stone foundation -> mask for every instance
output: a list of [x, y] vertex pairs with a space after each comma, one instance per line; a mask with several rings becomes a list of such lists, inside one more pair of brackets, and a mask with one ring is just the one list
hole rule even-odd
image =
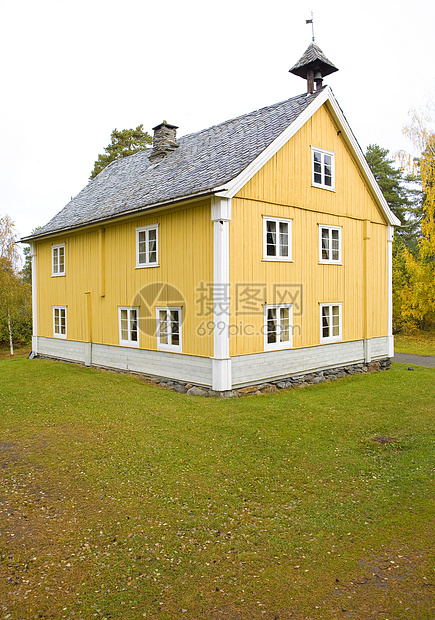
[[220, 397], [224, 398], [257, 395], [277, 392], [284, 389], [298, 388], [335, 380], [346, 376], [374, 372], [378, 372], [391, 369], [391, 360], [389, 357], [366, 364], [362, 363], [312, 372], [310, 373], [292, 376], [274, 381], [249, 386], [222, 392], [214, 391], [205, 387], [179, 381], [175, 381], [162, 378], [154, 378], [148, 379], [154, 384], [167, 389], [171, 389], [179, 393], [185, 393], [192, 396], [215, 397]]

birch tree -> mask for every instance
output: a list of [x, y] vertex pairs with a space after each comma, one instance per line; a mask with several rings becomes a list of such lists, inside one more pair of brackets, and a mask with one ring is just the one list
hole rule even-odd
[[14, 227], [14, 223], [8, 215], [0, 216], [0, 318], [6, 323], [11, 356], [14, 354], [14, 323], [18, 318], [23, 316], [26, 306], [28, 307], [30, 295], [30, 288], [24, 281], [19, 272], [21, 264], [19, 253], [17, 249]]
[[433, 110], [428, 112], [420, 113], [415, 111], [411, 112], [411, 122], [404, 128], [404, 132], [410, 139], [418, 154], [416, 158], [402, 151], [399, 155], [403, 167], [408, 169], [415, 176], [420, 175], [423, 194], [423, 215], [421, 221], [421, 235], [418, 242], [418, 253], [414, 256], [405, 249], [404, 256], [405, 282], [400, 293], [401, 301], [401, 311], [405, 324], [426, 329], [435, 325], [435, 123], [435, 118]]

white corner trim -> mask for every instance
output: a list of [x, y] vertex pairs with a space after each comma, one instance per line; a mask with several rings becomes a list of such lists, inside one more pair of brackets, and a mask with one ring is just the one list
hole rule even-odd
[[394, 227], [389, 224], [387, 232], [387, 272], [388, 270], [387, 278], [388, 312], [388, 357], [394, 357], [394, 348], [393, 325], [393, 301], [392, 278], [392, 262], [393, 264], [392, 255], [392, 250], [394, 235]]
[[213, 291], [214, 299], [213, 304], [214, 348], [212, 364], [212, 388], [221, 391], [231, 389], [231, 362], [229, 358], [229, 325], [230, 321], [229, 296], [229, 225], [231, 218], [231, 199], [213, 196], [211, 204], [211, 217], [213, 224]]
[[212, 196], [211, 201], [211, 219], [213, 222], [222, 221], [231, 221], [232, 209], [232, 203], [231, 198], [227, 198], [218, 196]]
[[37, 337], [38, 333], [37, 320], [38, 317], [37, 310], [37, 247], [36, 243], [30, 243], [30, 251], [32, 274], [32, 352], [37, 355]]
[[226, 391], [231, 389], [231, 359], [218, 359], [212, 358], [212, 389], [218, 391]]

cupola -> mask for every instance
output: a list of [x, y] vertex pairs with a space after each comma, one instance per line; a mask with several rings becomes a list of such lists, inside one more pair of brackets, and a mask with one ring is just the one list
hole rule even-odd
[[289, 71], [291, 73], [307, 80], [307, 92], [311, 94], [315, 89], [314, 85], [316, 86], [316, 90], [322, 87], [323, 83], [323, 78], [339, 69], [329, 61], [318, 46], [313, 41], [299, 60]]

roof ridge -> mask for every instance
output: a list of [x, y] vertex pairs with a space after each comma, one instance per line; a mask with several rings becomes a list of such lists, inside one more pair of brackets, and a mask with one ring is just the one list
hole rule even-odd
[[180, 140], [201, 134], [202, 132], [206, 132], [212, 129], [217, 128], [223, 127], [227, 124], [240, 120], [267, 110], [271, 110], [284, 104], [288, 103], [293, 100], [301, 98], [305, 99], [309, 97], [315, 98], [326, 86], [326, 85], [321, 88], [310, 94], [305, 92], [290, 98], [268, 106], [264, 106], [248, 113], [243, 114], [221, 122], [191, 133], [180, 136], [179, 140]]

